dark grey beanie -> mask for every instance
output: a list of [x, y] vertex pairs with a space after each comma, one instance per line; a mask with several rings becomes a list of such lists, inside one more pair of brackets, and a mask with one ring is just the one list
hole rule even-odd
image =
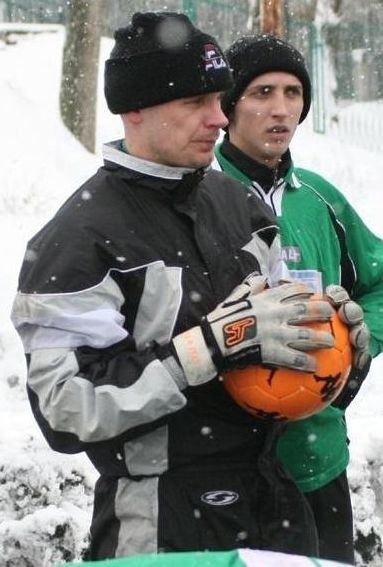
[[250, 82], [259, 75], [273, 71], [283, 71], [293, 74], [301, 81], [303, 88], [303, 99], [304, 103], [299, 123], [305, 119], [309, 111], [311, 103], [311, 81], [305, 63], [303, 55], [292, 45], [272, 35], [263, 34], [258, 36], [244, 36], [232, 44], [225, 54], [232, 70], [234, 81], [234, 85], [224, 94], [221, 105], [224, 112], [229, 117], [242, 93]]
[[232, 79], [228, 64], [220, 47], [213, 37], [202, 32], [193, 25], [186, 15], [180, 13], [164, 12], [153, 12], [141, 13], [134, 13], [131, 23], [128, 27], [117, 30], [115, 34], [115, 45], [105, 65], [105, 96], [110, 112], [117, 114], [152, 106], [179, 98], [226, 90], [232, 86]]

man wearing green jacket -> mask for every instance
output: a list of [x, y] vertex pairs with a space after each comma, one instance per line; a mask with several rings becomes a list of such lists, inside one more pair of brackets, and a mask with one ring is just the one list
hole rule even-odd
[[[306, 118], [311, 102], [311, 83], [302, 55], [291, 45], [272, 36], [263, 35], [244, 37], [236, 41], [226, 52], [236, 83], [222, 98], [222, 107], [230, 122], [223, 142], [216, 147], [216, 167], [240, 180], [273, 209], [280, 225], [284, 258], [289, 268], [292, 279], [304, 280], [320, 293], [329, 283], [343, 286], [352, 298], [362, 306], [366, 321], [371, 331], [370, 354], [375, 357], [383, 347], [383, 242], [369, 230], [342, 194], [330, 183], [314, 172], [295, 167], [290, 156], [289, 145], [297, 127]], [[309, 418], [288, 424], [279, 444], [279, 455], [285, 467], [309, 500], [316, 521], [322, 558], [354, 563], [352, 510], [346, 473], [349, 457], [344, 411], [357, 392], [369, 369], [370, 359], [361, 371], [352, 370], [347, 386], [332, 406]]]

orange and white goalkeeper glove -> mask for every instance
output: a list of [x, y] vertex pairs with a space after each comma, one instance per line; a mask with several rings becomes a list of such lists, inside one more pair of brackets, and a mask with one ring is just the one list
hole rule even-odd
[[250, 278], [235, 289], [229, 296], [201, 321], [201, 325], [192, 328], [173, 339], [173, 345], [189, 385], [198, 385], [210, 380], [223, 371], [250, 365], [263, 364], [286, 367], [306, 371], [314, 371], [316, 366], [315, 358], [309, 355], [305, 351], [331, 347], [335, 343], [331, 333], [316, 330], [303, 326], [307, 322], [329, 320], [333, 311], [328, 301], [321, 299], [311, 299], [313, 292], [306, 286], [300, 283], [287, 283], [276, 287], [265, 289], [265, 278], [260, 276]]

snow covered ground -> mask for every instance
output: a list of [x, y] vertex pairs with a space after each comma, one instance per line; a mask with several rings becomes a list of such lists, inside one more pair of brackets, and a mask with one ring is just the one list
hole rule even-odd
[[[20, 342], [9, 321], [9, 313], [17, 285], [17, 277], [26, 242], [50, 217], [71, 192], [100, 166], [100, 155], [90, 155], [61, 124], [58, 109], [58, 95], [60, 79], [63, 32], [17, 36], [15, 45], [0, 44], [0, 255], [2, 266], [0, 273], [1, 310], [0, 317], [0, 567], [48, 566], [61, 561], [78, 560], [86, 546], [87, 530], [90, 518], [94, 471], [83, 455], [67, 456], [54, 453], [47, 447], [31, 415], [25, 392], [25, 365]], [[379, 552], [383, 532], [383, 356], [374, 361], [370, 375], [348, 413], [352, 457], [349, 472], [353, 495], [358, 545], [364, 545], [364, 559], [359, 561], [360, 566], [382, 567], [383, 557]], [[343, 190], [370, 228], [383, 237], [382, 211], [383, 203], [380, 160], [379, 154], [362, 150], [345, 142], [312, 133], [307, 123], [302, 125], [293, 143], [293, 153], [296, 163], [317, 170]], [[121, 136], [119, 119], [109, 115], [101, 93], [99, 101], [98, 143]], [[105, 57], [111, 43], [104, 40], [101, 59]]]

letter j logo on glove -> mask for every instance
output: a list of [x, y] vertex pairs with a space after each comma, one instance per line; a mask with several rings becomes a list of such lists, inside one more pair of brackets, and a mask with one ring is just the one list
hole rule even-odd
[[244, 341], [254, 338], [256, 335], [257, 330], [255, 317], [246, 317], [226, 324], [223, 328], [224, 342], [226, 348], [235, 346], [239, 344]]

